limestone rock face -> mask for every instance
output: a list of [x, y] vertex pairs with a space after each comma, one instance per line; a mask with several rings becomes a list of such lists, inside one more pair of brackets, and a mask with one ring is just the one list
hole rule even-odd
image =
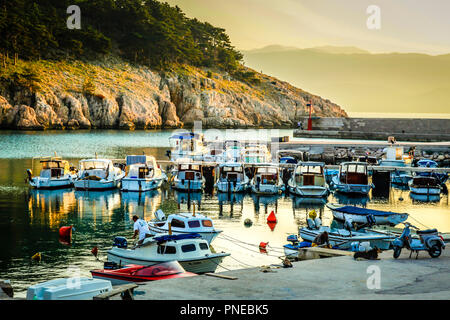
[[[167, 74], [155, 72], [147, 68], [128, 67], [122, 83], [107, 77], [113, 71], [117, 74], [125, 73], [119, 66], [110, 65], [94, 80], [95, 88], [88, 92], [80, 87], [76, 89], [59, 84], [45, 83], [42, 92], [31, 92], [25, 88], [5, 89], [0, 82], [0, 128], [23, 129], [63, 129], [108, 128], [129, 129], [174, 128], [193, 125], [194, 121], [201, 121], [204, 127], [229, 128], [264, 127], [293, 127], [300, 120], [308, 116], [310, 110], [306, 103], [313, 102], [313, 116], [330, 117], [344, 117], [348, 115], [338, 105], [266, 75], [258, 74], [259, 80], [258, 84], [250, 84], [233, 78], [228, 74], [212, 73], [191, 67], [183, 74], [171, 73]], [[77, 75], [54, 70], [48, 70], [71, 83], [81, 83], [86, 80]]]

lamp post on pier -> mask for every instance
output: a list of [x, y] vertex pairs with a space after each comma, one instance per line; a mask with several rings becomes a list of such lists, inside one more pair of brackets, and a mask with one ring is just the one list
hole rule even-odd
[[312, 121], [311, 117], [312, 109], [312, 101], [310, 100], [308, 104], [306, 105], [310, 107], [309, 117], [308, 121], [308, 125], [307, 130], [310, 131], [312, 130]]

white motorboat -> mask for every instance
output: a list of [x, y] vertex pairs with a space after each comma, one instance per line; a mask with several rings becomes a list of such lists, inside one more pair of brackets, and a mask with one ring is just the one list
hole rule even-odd
[[313, 242], [316, 237], [324, 232], [327, 232], [330, 245], [336, 248], [345, 250], [350, 249], [352, 242], [370, 242], [371, 247], [376, 247], [382, 250], [389, 250], [391, 243], [395, 238], [395, 235], [379, 234], [374, 232], [362, 231], [352, 231], [345, 229], [332, 228], [328, 226], [322, 226], [320, 221], [317, 223], [318, 217], [315, 222], [309, 218], [308, 221], [308, 227], [299, 228], [299, 234], [302, 239], [308, 242]]
[[158, 189], [162, 184], [166, 177], [157, 164], [155, 158], [152, 156], [127, 156], [126, 160], [127, 170], [127, 174], [122, 180], [122, 185], [121, 187], [122, 191], [130, 191], [143, 192]]
[[278, 166], [274, 164], [262, 164], [256, 167], [254, 175], [251, 181], [251, 188], [252, 192], [257, 194], [264, 195], [272, 195], [279, 194], [283, 191], [284, 187], [280, 174]]
[[93, 297], [104, 293], [112, 291], [112, 286], [111, 281], [107, 280], [82, 277], [74, 277], [72, 278], [64, 278], [56, 279], [33, 285], [28, 288], [26, 299], [29, 300], [92, 300]]
[[182, 132], [173, 134], [169, 139], [172, 149], [170, 152], [171, 160], [174, 161], [181, 158], [189, 158], [195, 161], [203, 161], [205, 155], [208, 155], [208, 149], [205, 145], [204, 139], [204, 135], [200, 133], [186, 132]]
[[67, 160], [63, 160], [59, 157], [47, 157], [45, 158], [39, 158], [41, 168], [39, 176], [33, 176], [34, 163], [35, 159], [33, 157], [32, 164], [32, 169], [27, 170], [29, 184], [34, 188], [39, 189], [52, 189], [65, 188], [72, 187], [74, 181], [76, 177], [76, 173], [75, 169], [71, 168]]
[[202, 191], [204, 187], [205, 183], [205, 179], [202, 173], [202, 165], [198, 163], [190, 162], [179, 162], [176, 168], [173, 172], [172, 188], [176, 190], [194, 192]]
[[358, 224], [365, 224], [369, 223], [379, 225], [390, 225], [394, 226], [404, 221], [410, 216], [406, 213], [399, 213], [387, 211], [383, 211], [363, 208], [355, 206], [342, 205], [336, 204], [325, 204], [332, 212], [333, 216], [336, 220], [344, 222], [349, 220]]
[[75, 188], [79, 190], [100, 190], [113, 189], [119, 187], [121, 182], [125, 175], [125, 172], [119, 168], [114, 166], [112, 161], [107, 159], [89, 159], [81, 160], [79, 164], [79, 170], [78, 175], [74, 182]]
[[218, 174], [219, 178], [216, 184], [216, 187], [219, 192], [243, 192], [247, 191], [250, 186], [250, 180], [244, 171], [243, 163], [230, 162], [226, 163], [218, 165]]
[[338, 175], [332, 177], [331, 186], [336, 189], [336, 191], [347, 194], [351, 194], [366, 195], [371, 191], [372, 185], [369, 181], [369, 177], [367, 168], [368, 164], [364, 162], [343, 162], [340, 166]]
[[123, 241], [117, 241], [115, 238], [115, 244], [107, 253], [108, 261], [115, 262], [120, 265], [135, 264], [147, 266], [175, 260], [179, 262], [186, 271], [196, 273], [214, 272], [225, 257], [231, 255], [228, 253], [212, 253], [207, 241], [201, 238], [200, 234], [181, 234], [175, 235], [163, 234], [156, 237], [144, 239], [143, 244], [130, 249], [127, 248]]
[[[412, 159], [411, 155], [404, 154], [404, 149], [400, 146], [389, 146], [383, 150], [385, 155], [379, 162], [379, 166], [405, 167], [411, 167]], [[397, 169], [391, 173], [391, 183], [399, 185], [407, 185], [412, 178], [411, 173], [402, 170]]]
[[294, 172], [292, 176], [288, 182], [288, 188], [289, 192], [295, 195], [305, 197], [324, 197], [328, 195], [328, 185], [327, 185], [324, 173], [324, 163], [318, 162], [301, 162], [296, 165]]
[[415, 175], [409, 183], [410, 192], [415, 194], [422, 195], [432, 195], [436, 196], [440, 195], [442, 188], [440, 182], [436, 177], [429, 176]]
[[215, 229], [213, 220], [201, 214], [191, 213], [185, 213], [171, 214], [166, 218], [164, 214], [160, 209], [155, 213], [156, 219], [148, 222], [148, 224], [150, 231], [153, 235], [163, 234], [169, 232], [169, 223], [172, 234], [184, 234], [195, 233], [199, 235], [210, 244], [222, 231]]

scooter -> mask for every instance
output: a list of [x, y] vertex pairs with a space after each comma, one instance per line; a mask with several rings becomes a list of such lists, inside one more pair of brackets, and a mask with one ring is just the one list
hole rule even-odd
[[[393, 256], [396, 260], [400, 255], [402, 248], [406, 247], [411, 252], [409, 257], [411, 258], [412, 253], [416, 251], [416, 260], [418, 257], [419, 251], [428, 251], [429, 255], [433, 258], [438, 258], [441, 254], [443, 249], [445, 249], [445, 244], [442, 236], [439, 235], [437, 229], [421, 230], [407, 222], [406, 221], [402, 234], [392, 242], [394, 252]], [[416, 232], [420, 239], [415, 239], [411, 237], [411, 227], [417, 230]]]

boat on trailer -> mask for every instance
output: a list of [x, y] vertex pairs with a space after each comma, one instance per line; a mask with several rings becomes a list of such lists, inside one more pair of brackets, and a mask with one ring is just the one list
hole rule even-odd
[[328, 195], [328, 185], [327, 185], [324, 173], [324, 163], [318, 162], [299, 162], [295, 168], [293, 175], [288, 182], [288, 188], [289, 192], [295, 195], [305, 197], [324, 197]]
[[345, 162], [340, 164], [339, 171], [338, 175], [334, 176], [331, 183], [337, 192], [349, 194], [367, 195], [370, 191], [373, 185], [369, 181], [368, 168], [368, 164], [364, 162]]
[[[169, 261], [166, 262], [149, 266], [135, 265], [136, 264], [127, 265], [122, 268], [118, 268], [116, 263], [111, 269], [111, 267], [100, 269], [90, 271], [94, 279], [102, 279], [111, 281], [112, 285], [120, 285], [130, 283], [138, 283], [161, 280], [196, 276], [197, 274], [185, 271], [183, 267], [176, 261]], [[104, 263], [108, 265], [108, 262]]]
[[28, 179], [27, 179], [31, 187], [38, 189], [49, 189], [68, 188], [73, 186], [73, 183], [77, 176], [75, 169], [70, 167], [68, 161], [64, 160], [60, 157], [52, 157], [38, 158], [41, 167], [40, 171], [39, 176], [33, 176], [34, 164], [35, 158], [33, 158], [32, 163], [32, 169], [27, 170]]
[[80, 190], [104, 190], [118, 188], [125, 175], [125, 172], [119, 168], [114, 166], [113, 162], [108, 159], [89, 159], [81, 160], [79, 164], [79, 170], [78, 175], [74, 182], [75, 189]]
[[216, 184], [217, 191], [222, 192], [243, 192], [247, 191], [250, 186], [250, 180], [244, 171], [242, 163], [228, 162], [230, 163], [219, 164], [218, 168], [218, 172], [219, 178]]
[[135, 156], [126, 156], [127, 174], [122, 180], [122, 185], [121, 187], [122, 191], [128, 191], [143, 192], [158, 189], [162, 184], [166, 177], [165, 175], [157, 164], [154, 156], [139, 155]]
[[409, 215], [406, 213], [399, 213], [387, 211], [383, 211], [363, 208], [355, 206], [332, 204], [325, 204], [332, 212], [334, 218], [339, 221], [344, 222], [350, 220], [358, 224], [366, 224], [385, 225], [389, 225], [394, 226], [405, 221]]
[[191, 213], [185, 213], [171, 214], [166, 218], [164, 213], [160, 210], [155, 211], [156, 219], [149, 221], [148, 224], [150, 232], [154, 235], [164, 234], [169, 232], [169, 224], [172, 234], [184, 234], [195, 233], [200, 235], [202, 239], [206, 240], [209, 244], [223, 231], [215, 229], [213, 220], [201, 214]]
[[148, 266], [175, 260], [179, 262], [186, 271], [199, 274], [200, 273], [214, 272], [220, 264], [224, 258], [230, 255], [230, 253], [220, 252], [222, 253], [212, 253], [209, 245], [207, 241], [201, 238], [200, 234], [182, 234], [174, 235], [166, 234], [144, 239], [143, 243], [131, 249], [127, 248], [126, 238], [116, 237], [112, 249], [107, 251], [108, 261], [116, 262], [120, 266], [130, 264], [146, 265]]

